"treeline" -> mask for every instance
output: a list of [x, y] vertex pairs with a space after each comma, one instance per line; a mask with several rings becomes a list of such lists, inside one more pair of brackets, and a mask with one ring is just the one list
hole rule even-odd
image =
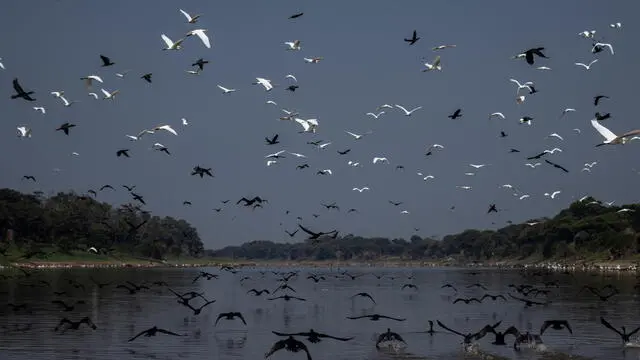
[[76, 250], [86, 251], [93, 246], [102, 254], [123, 254], [158, 259], [162, 259], [168, 256], [197, 256], [204, 254], [204, 248], [196, 229], [186, 221], [172, 218], [155, 216], [133, 204], [126, 204], [117, 208], [88, 196], [81, 196], [71, 192], [62, 192], [46, 198], [42, 193], [26, 194], [10, 189], [0, 189], [0, 252], [6, 255], [9, 250], [18, 249], [23, 258], [43, 258], [52, 253], [71, 253]]
[[575, 202], [552, 218], [532, 220], [522, 224], [513, 224], [497, 230], [467, 230], [459, 234], [446, 236], [441, 240], [413, 236], [409, 239], [367, 238], [350, 235], [334, 238], [324, 238], [320, 241], [295, 243], [276, 243], [268, 241], [256, 241], [209, 252], [212, 256], [238, 259], [289, 260], [376, 260], [392, 258], [419, 260], [451, 259], [456, 260], [477, 260], [570, 259], [575, 260], [596, 257], [613, 260], [632, 257], [640, 251], [639, 241], [640, 221], [640, 208], [637, 204], [620, 207], [603, 205], [591, 197], [579, 202]]

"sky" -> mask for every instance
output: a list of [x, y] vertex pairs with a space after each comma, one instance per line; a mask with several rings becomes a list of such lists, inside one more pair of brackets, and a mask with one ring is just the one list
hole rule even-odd
[[[635, 110], [639, 28], [624, 15], [639, 12], [640, 2], [564, 1], [560, 2], [466, 1], [321, 1], [95, 1], [14, 2], [0, 13], [0, 58], [6, 69], [0, 71], [0, 161], [2, 186], [26, 192], [40, 190], [48, 194], [71, 190], [81, 193], [112, 183], [117, 191], [101, 191], [97, 199], [116, 205], [133, 201], [121, 184], [133, 185], [155, 215], [182, 218], [196, 226], [207, 249], [257, 240], [304, 241], [303, 232], [290, 239], [283, 230], [293, 231], [299, 221], [312, 230], [407, 239], [412, 235], [443, 236], [470, 228], [491, 229], [544, 216], [550, 217], [585, 194], [618, 204], [638, 202], [640, 193], [632, 190], [640, 179], [640, 140], [626, 145], [595, 147], [603, 139], [590, 124], [595, 111], [610, 112], [613, 118], [601, 122], [617, 134], [640, 127]], [[213, 46], [207, 50], [196, 36], [185, 39], [181, 51], [163, 51], [162, 32], [176, 41], [193, 28], [206, 28]], [[556, 146], [564, 151], [545, 157], [568, 168], [569, 174], [546, 165], [528, 168], [526, 157]], [[294, 122], [279, 120], [283, 108], [297, 111], [302, 119], [315, 118], [320, 122], [316, 134], [300, 133], [302, 127]], [[92, 99], [80, 76], [99, 74], [105, 83], [94, 85], [91, 91], [120, 90], [115, 100]], [[613, 44], [615, 56], [606, 51], [592, 55], [592, 42], [577, 35], [584, 30], [596, 30], [596, 37]], [[395, 107], [376, 119], [365, 114], [384, 104], [423, 107], [408, 118]], [[516, 87], [509, 79], [534, 82], [538, 93], [527, 95], [524, 104], [516, 104]], [[167, 123], [178, 132], [178, 137], [163, 131], [132, 142], [124, 136]], [[512, 56], [532, 47], [543, 47], [548, 59], [536, 58], [534, 67]], [[234, 203], [242, 197], [259, 196], [270, 201], [263, 208], [253, 210]], [[290, 155], [267, 168], [265, 155], [283, 150], [305, 154], [306, 160]], [[10, 99], [14, 77], [38, 100]], [[210, 61], [199, 76], [185, 73], [199, 57]], [[195, 165], [212, 168], [215, 178], [189, 176]], [[270, 91], [252, 84], [258, 76], [272, 80], [275, 87]], [[421, 72], [439, 54], [443, 71]], [[66, 108], [50, 92], [60, 90], [75, 104]], [[16, 126], [29, 126], [33, 133], [32, 138], [17, 138]], [[196, 24], [188, 24], [178, 8], [201, 16]], [[76, 123], [69, 136], [54, 130], [64, 122]], [[285, 41], [301, 40], [301, 51], [287, 51]], [[294, 93], [284, 89], [294, 82], [285, 75], [295, 74], [299, 87]], [[420, 38], [413, 46], [403, 41], [416, 29]], [[101, 68], [100, 53], [109, 56], [115, 65]], [[435, 143], [445, 146], [427, 158], [425, 149]], [[266, 145], [264, 138], [279, 134], [280, 145]], [[170, 156], [151, 148], [158, 141], [170, 150]], [[332, 143], [322, 150], [306, 143], [317, 140]], [[573, 64], [599, 59], [588, 71]], [[115, 157], [118, 149], [130, 149], [131, 158]], [[534, 117], [531, 127], [518, 122], [522, 115]], [[357, 141], [345, 132], [372, 133]], [[320, 204], [336, 202], [341, 211], [327, 210]], [[304, 63], [303, 57], [323, 57], [319, 64]], [[463, 117], [453, 120], [446, 117], [460, 107]], [[387, 157], [390, 164], [372, 164], [372, 158]], [[591, 172], [581, 171], [584, 163], [597, 161]], [[594, 95], [610, 96], [594, 108]], [[455, 48], [433, 51], [432, 46], [456, 44]], [[499, 213], [486, 214], [490, 203], [496, 203]], [[503, 112], [507, 119], [488, 118], [492, 112]], [[238, 90], [224, 95], [217, 85]], [[316, 175], [320, 169], [332, 169], [333, 175]], [[36, 183], [21, 179], [24, 174], [36, 176]], [[513, 184], [518, 193], [502, 188], [502, 184]], [[153, 84], [139, 78], [151, 72]], [[46, 107], [46, 115], [35, 111], [32, 106]], [[300, 11], [305, 15], [291, 21], [288, 17]], [[561, 191], [553, 200], [542, 194]], [[436, 177], [425, 182], [418, 172]], [[546, 137], [555, 131], [565, 140]], [[361, 193], [351, 189], [365, 186], [371, 189]], [[564, 108], [577, 109], [560, 118]], [[352, 149], [347, 155], [338, 155], [337, 150]], [[123, 79], [114, 73], [131, 70]], [[488, 164], [477, 170], [468, 164]], [[348, 161], [360, 162], [360, 167], [349, 166]], [[395, 208], [388, 200], [404, 202]], [[295, 169], [306, 161], [309, 169]], [[621, 21], [620, 30], [608, 27]]]

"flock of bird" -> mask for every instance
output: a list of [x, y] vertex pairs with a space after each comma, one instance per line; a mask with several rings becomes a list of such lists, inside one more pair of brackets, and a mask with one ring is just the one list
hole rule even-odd
[[[42, 309], [42, 305], [9, 302], [6, 306], [10, 314], [31, 314], [57, 309], [63, 314], [52, 331], [62, 334], [70, 330], [85, 331], [83, 325], [95, 331], [99, 326], [90, 317], [81, 315], [88, 303], [82, 295], [93, 288], [93, 292], [121, 292], [123, 296], [138, 296], [142, 293], [153, 291], [154, 297], [160, 297], [164, 301], [175, 301], [187, 316], [196, 317], [216, 306], [216, 300], [209, 298], [203, 291], [185, 290], [201, 288], [203, 281], [222, 281], [223, 276], [238, 284], [247, 297], [263, 298], [265, 302], [313, 302], [317, 292], [334, 282], [349, 282], [353, 293], [348, 298], [362, 310], [360, 315], [345, 316], [345, 320], [358, 321], [385, 322], [386, 331], [380, 333], [372, 344], [378, 351], [393, 352], [404, 351], [408, 344], [401, 334], [391, 330], [393, 325], [408, 320], [402, 317], [378, 313], [375, 286], [367, 288], [368, 293], [357, 289], [367, 283], [383, 281], [395, 291], [418, 295], [422, 290], [420, 281], [414, 273], [398, 272], [358, 272], [342, 269], [329, 269], [321, 272], [305, 270], [284, 271], [279, 270], [242, 269], [224, 265], [217, 269], [204, 269], [193, 272], [193, 280], [181, 280], [182, 291], [176, 291], [165, 281], [157, 279], [136, 283], [129, 281], [118, 283], [104, 274], [89, 273], [83, 280], [63, 274], [55, 281], [45, 280], [40, 271], [19, 269], [11, 275], [0, 274], [1, 280], [13, 280], [14, 286], [37, 287], [51, 292], [51, 310]], [[441, 297], [455, 305], [463, 303], [467, 305], [514, 301], [524, 303], [523, 309], [550, 306], [562, 299], [557, 290], [577, 281], [571, 272], [559, 274], [548, 271], [523, 270], [520, 275], [523, 281], [498, 290], [493, 284], [482, 284], [479, 271], [465, 271], [465, 283], [445, 283], [440, 286]], [[542, 319], [534, 317], [540, 325], [539, 331], [532, 330], [533, 323], [529, 322], [527, 331], [510, 326], [500, 330], [501, 320], [472, 331], [457, 330], [437, 319], [428, 320], [428, 329], [408, 333], [432, 336], [447, 333], [461, 337], [462, 351], [472, 354], [487, 353], [480, 340], [487, 336], [493, 336], [492, 346], [510, 345], [517, 352], [524, 348], [550, 352], [542, 337], [549, 330], [566, 331], [571, 335], [579, 331], [567, 319]], [[281, 350], [305, 353], [308, 360], [312, 359], [310, 346], [299, 338], [305, 339], [311, 345], [327, 340], [346, 342], [353, 340], [354, 336], [334, 335], [312, 329], [289, 332], [274, 330], [275, 343], [265, 354], [266, 359]], [[224, 322], [235, 322], [242, 327], [251, 326], [238, 304], [231, 304], [231, 311], [212, 312], [215, 316], [212, 327], [222, 326]], [[132, 329], [127, 342], [139, 341], [139, 337], [152, 337], [163, 335], [180, 337], [189, 335], [177, 330], [154, 325], [148, 328]], [[609, 284], [599, 288], [585, 284], [574, 296], [587, 292], [594, 296], [594, 301], [603, 304], [612, 302], [612, 298], [621, 293], [615, 285]], [[601, 316], [600, 324], [615, 333], [626, 347], [636, 347], [640, 345], [633, 336], [638, 333], [640, 327], [629, 331], [624, 326], [617, 328]], [[35, 326], [28, 324], [18, 328], [4, 327], [9, 332], [34, 330]], [[309, 281], [313, 287], [299, 291], [305, 281]], [[433, 290], [435, 285], [431, 282], [427, 287]], [[512, 342], [507, 343], [508, 336], [512, 336]], [[310, 290], [306, 296], [299, 295]], [[494, 322], [498, 315], [494, 312]], [[91, 336], [89, 331], [83, 336]]]
[[[205, 17], [179, 9], [175, 17], [182, 16], [184, 21], [195, 28], [173, 39], [165, 34], [160, 34], [164, 51], [179, 53], [185, 46], [210, 48], [214, 45], [207, 30], [199, 25]], [[107, 76], [118, 78], [129, 78], [128, 70], [101, 74], [95, 72], [78, 78], [86, 83], [87, 96], [97, 100], [116, 101], [118, 97], [125, 96]], [[23, 84], [17, 77], [13, 79], [14, 94], [10, 98], [33, 103], [32, 110], [43, 114], [47, 113], [46, 107], [40, 104], [42, 97], [51, 96], [63, 106], [68, 107], [78, 102], [69, 98], [70, 94], [61, 89], [53, 89], [49, 95], [32, 90], [33, 84]], [[294, 167], [302, 172], [316, 166], [315, 174], [322, 176], [340, 176], [329, 166], [314, 163], [303, 151], [282, 150], [264, 155], [265, 166], [274, 166], [283, 162], [285, 166], [291, 157], [298, 160]], [[585, 109], [580, 109], [582, 113], [595, 112], [591, 125], [603, 138], [601, 145], [617, 145], [640, 139], [640, 130], [633, 130], [615, 134], [601, 123], [606, 120], [614, 126], [611, 113]], [[300, 135], [317, 136], [323, 132], [320, 119], [304, 117], [298, 110], [283, 109], [279, 120], [297, 125]], [[513, 58], [538, 71], [551, 71], [548, 49], [538, 46], [517, 53]], [[553, 147], [527, 157], [523, 165], [532, 169], [542, 166], [549, 166], [565, 173], [573, 171], [572, 167], [549, 159], [564, 151], [561, 147]], [[423, 107], [389, 103], [380, 105], [373, 111], [362, 111], [372, 119], [380, 121], [386, 117], [397, 115], [414, 118]], [[181, 127], [186, 130], [190, 123], [185, 117], [176, 123], [164, 123], [142, 129], [134, 134], [121, 134], [133, 142], [139, 142], [159, 132], [165, 132], [177, 137]], [[601, 41], [594, 30], [577, 33], [577, 37], [585, 38], [585, 52], [597, 56], [614, 56], [613, 44]], [[533, 81], [522, 82], [513, 78], [509, 80], [516, 86], [514, 101], [526, 108], [527, 97], [537, 96], [545, 90], [539, 89]], [[476, 188], [472, 183], [474, 175], [498, 165], [486, 163], [469, 163], [469, 170], [464, 172], [465, 184], [452, 185], [463, 191], [470, 191]], [[267, 96], [266, 105], [276, 107], [278, 103], [271, 98], [277, 88], [281, 86], [267, 77], [256, 77], [253, 84], [261, 88]], [[405, 169], [398, 159], [392, 159], [383, 153], [371, 157], [370, 166], [390, 166], [400, 171]], [[424, 64], [423, 72], [447, 72], [445, 55], [438, 55], [429, 63]], [[97, 66], [106, 71], [127, 61], [123, 59], [114, 59], [104, 54], [97, 54], [96, 58]], [[510, 184], [498, 184], [498, 187], [511, 191], [515, 199], [524, 200], [535, 196], [518, 186]], [[197, 75], [204, 71], [211, 60], [200, 58], [189, 62], [193, 69], [186, 72], [190, 75]], [[84, 125], [69, 120], [52, 129], [72, 138], [75, 127]], [[425, 159], [437, 156], [446, 156], [446, 146], [435, 143], [425, 149]], [[214, 178], [215, 172], [212, 167], [196, 164], [190, 175]], [[376, 133], [372, 131], [359, 133], [344, 129], [344, 134], [356, 142], [366, 141]], [[30, 126], [22, 124], [16, 127], [18, 136], [26, 140], [38, 137]], [[285, 51], [297, 53], [302, 51], [304, 40], [283, 41]], [[432, 46], [434, 52], [450, 52], [446, 56], [454, 56], [461, 46], [451, 44]], [[284, 78], [291, 83], [284, 85], [285, 90], [295, 93], [301, 87], [295, 74], [288, 74]], [[419, 46], [425, 41], [415, 29], [411, 35], [403, 39], [407, 46]], [[333, 147], [334, 141], [320, 140], [314, 137], [308, 144], [324, 151]], [[435, 181], [438, 177], [437, 172], [429, 173], [416, 169], [417, 176], [425, 182]], [[282, 144], [280, 134], [269, 134], [265, 139], [265, 145], [270, 147]], [[135, 156], [132, 147], [114, 149], [114, 155], [124, 158]], [[350, 189], [355, 192], [376, 192], [375, 187], [355, 183]], [[154, 142], [152, 148], [169, 156], [173, 155], [170, 148], [161, 142]], [[448, 117], [452, 122], [470, 116], [460, 108], [452, 112]], [[224, 96], [233, 96], [239, 90], [222, 84], [217, 84]], [[594, 109], [602, 107], [603, 101], [609, 99], [608, 95], [594, 94]], [[315, 66], [323, 61], [324, 57], [302, 57], [301, 61]], [[586, 64], [576, 61], [576, 66], [583, 67], [587, 71], [596, 71], [591, 68], [598, 65], [597, 58]], [[336, 150], [339, 158], [354, 155], [351, 146]], [[595, 170], [597, 162], [589, 161], [579, 170], [588, 174]], [[543, 193], [546, 198], [555, 199], [562, 195], [560, 188]], [[154, 73], [141, 73], [139, 79], [153, 85]], [[531, 126], [536, 119], [526, 114], [519, 119], [519, 123]], [[498, 121], [507, 119], [503, 112], [492, 112], [488, 117]], [[11, 59], [5, 58], [4, 63], [0, 62], [3, 72], [11, 72]], [[303, 12], [291, 15], [287, 21], [304, 22]], [[566, 136], [553, 132], [547, 138], [561, 143]], [[355, 168], [366, 166], [364, 162], [348, 159], [348, 165]], [[577, 109], [567, 108], [561, 112], [560, 118], [568, 117]], [[623, 28], [619, 22], [610, 25], [612, 33]], [[356, 205], [349, 207], [349, 214], [362, 211]], [[36, 181], [35, 174], [24, 174], [23, 179]], [[407, 208], [397, 209], [400, 215], [411, 214]], [[142, 196], [138, 193], [133, 199], [143, 205]], [[507, 153], [521, 153], [518, 148], [510, 148]], [[506, 211], [505, 207], [500, 206], [489, 212]], [[500, 130], [499, 137], [504, 138], [510, 135]], [[393, 200], [389, 202], [397, 206], [404, 202]], [[183, 203], [186, 207], [193, 202], [187, 198]], [[223, 207], [214, 207], [215, 212], [221, 212]], [[97, 191], [91, 188], [91, 194], [97, 196]], [[575, 128], [575, 133], [580, 134], [583, 130]], [[71, 154], [80, 157], [80, 150]], [[199, 43], [188, 39], [192, 38], [199, 39]], [[260, 207], [263, 203], [257, 203], [254, 207]], [[297, 216], [299, 223], [303, 216]], [[455, 210], [455, 205], [449, 209]]]

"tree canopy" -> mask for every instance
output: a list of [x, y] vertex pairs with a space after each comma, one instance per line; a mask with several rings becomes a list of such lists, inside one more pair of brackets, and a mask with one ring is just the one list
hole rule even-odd
[[81, 196], [71, 192], [60, 192], [54, 196], [46, 197], [41, 193], [26, 194], [7, 188], [0, 190], [0, 251], [5, 252], [11, 247], [18, 248], [29, 257], [41, 257], [45, 254], [53, 252], [68, 253], [75, 250], [86, 250], [92, 247], [98, 249], [99, 253], [108, 254], [114, 252], [157, 259], [162, 259], [168, 256], [197, 256], [203, 254], [204, 248], [196, 229], [186, 221], [169, 217], [155, 216], [133, 204], [126, 204], [116, 208], [87, 196]]
[[640, 208], [637, 204], [620, 207], [616, 206], [605, 206], [591, 197], [581, 201], [575, 202], [552, 218], [532, 220], [522, 224], [514, 224], [495, 230], [466, 230], [458, 234], [446, 236], [441, 240], [413, 236], [409, 239], [366, 238], [352, 235], [322, 238], [318, 241], [307, 241], [299, 243], [276, 243], [269, 241], [255, 241], [210, 252], [211, 256], [240, 259], [303, 260], [375, 260], [389, 258], [413, 260], [430, 260], [450, 258], [465, 260], [583, 259], [597, 257], [614, 260], [631, 257], [639, 253]]

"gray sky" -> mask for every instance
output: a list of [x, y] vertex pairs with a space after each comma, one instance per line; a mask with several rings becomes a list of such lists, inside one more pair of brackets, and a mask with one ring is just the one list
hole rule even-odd
[[[29, 192], [74, 190], [83, 193], [107, 183], [119, 186], [115, 193], [101, 192], [98, 199], [118, 205], [131, 199], [119, 184], [135, 184], [155, 214], [184, 218], [197, 227], [207, 248], [256, 240], [291, 241], [282, 230], [294, 230], [299, 215], [310, 229], [339, 231], [362, 236], [410, 237], [419, 226], [421, 235], [443, 235], [471, 228], [492, 228], [541, 216], [550, 216], [584, 194], [619, 204], [638, 201], [640, 192], [629, 193], [638, 180], [640, 141], [625, 146], [593, 147], [603, 139], [588, 122], [596, 110], [613, 114], [604, 124], [617, 134], [639, 127], [635, 112], [638, 48], [635, 43], [640, 31], [624, 15], [638, 12], [640, 5], [633, 2], [560, 1], [556, 2], [470, 1], [429, 2], [349, 1], [300, 2], [296, 1], [60, 1], [14, 2], [0, 13], [1, 57], [6, 69], [0, 71], [1, 152], [1, 185]], [[181, 51], [162, 51], [161, 32], [176, 40], [192, 28], [206, 28], [214, 46], [207, 50], [196, 37], [187, 38]], [[114, 101], [92, 99], [79, 77], [93, 74], [102, 76], [104, 89], [121, 91]], [[319, 118], [318, 134], [299, 134], [299, 124], [280, 120], [281, 108], [296, 109], [302, 118]], [[524, 166], [525, 158], [556, 146], [564, 151], [546, 157], [569, 168], [568, 175], [545, 164], [534, 169]], [[264, 156], [282, 149], [305, 154], [311, 168], [297, 171], [294, 166], [305, 162], [290, 156], [267, 168]], [[594, 29], [604, 41], [613, 43], [615, 56], [606, 51], [591, 55], [591, 41], [577, 36], [580, 31]], [[517, 105], [512, 79], [534, 81], [539, 93], [527, 96], [525, 104]], [[125, 136], [161, 124], [171, 124], [180, 136], [162, 132], [131, 143]], [[549, 59], [536, 59], [535, 67], [509, 57], [529, 48], [543, 46]], [[384, 103], [423, 108], [406, 118], [399, 109], [389, 109], [377, 120], [364, 115]], [[17, 77], [26, 90], [34, 90], [37, 101], [10, 100], [12, 78]], [[234, 204], [240, 197], [257, 195], [271, 201], [255, 211]], [[184, 73], [199, 56], [211, 61], [199, 77]], [[201, 179], [188, 175], [194, 165], [212, 167], [216, 178]], [[48, 92], [62, 89], [69, 100], [80, 101], [66, 108]], [[438, 54], [442, 57], [442, 72], [420, 72]], [[278, 84], [271, 92], [250, 84], [259, 76]], [[34, 136], [28, 140], [15, 137], [17, 125], [31, 126]], [[510, 183], [532, 197], [522, 201], [500, 185]], [[77, 124], [68, 137], [53, 130], [66, 121]], [[284, 75], [295, 74], [300, 88], [294, 93], [283, 90], [290, 82]], [[189, 25], [178, 9], [202, 16], [196, 25]], [[286, 51], [285, 41], [302, 40], [302, 51]], [[305, 143], [313, 139], [333, 142], [323, 151]], [[434, 142], [446, 146], [427, 159], [424, 150]], [[402, 41], [416, 29], [421, 38], [413, 47]], [[279, 133], [281, 144], [266, 147], [264, 137]], [[150, 149], [155, 141], [168, 146], [171, 156]], [[101, 69], [99, 53], [110, 57], [116, 65]], [[374, 133], [355, 142], [345, 131]], [[342, 211], [328, 211], [319, 204], [336, 201]], [[573, 62], [589, 63], [596, 56], [599, 60], [588, 72]], [[390, 165], [371, 164], [374, 156], [388, 156]], [[518, 119], [525, 115], [534, 117], [533, 126], [520, 125]], [[130, 159], [115, 157], [117, 149], [130, 148]], [[598, 161], [591, 173], [581, 172], [584, 162]], [[610, 95], [595, 109], [592, 98], [599, 94]], [[486, 214], [488, 203], [496, 203], [502, 213]], [[503, 111], [507, 119], [488, 119], [489, 112]], [[463, 117], [452, 121], [446, 116], [462, 107]], [[434, 52], [432, 46], [454, 43], [457, 47]], [[20, 179], [26, 173], [38, 177], [37, 185]], [[324, 57], [319, 64], [304, 63], [303, 57]], [[239, 90], [223, 96], [216, 84]], [[146, 72], [153, 72], [153, 85], [139, 79]], [[213, 211], [225, 199], [232, 199], [220, 214]], [[316, 170], [330, 168], [333, 176], [316, 176]], [[563, 191], [554, 201], [542, 195], [557, 190]], [[544, 138], [554, 131], [564, 137], [564, 141]], [[564, 107], [578, 109], [559, 120]], [[32, 106], [45, 106], [46, 116], [34, 111]], [[417, 172], [436, 176], [425, 183]], [[304, 11], [303, 17], [289, 21], [287, 16]], [[131, 68], [124, 80], [113, 74]], [[360, 193], [351, 188], [369, 186], [372, 191]], [[360, 169], [346, 165], [349, 160], [361, 162]], [[469, 163], [491, 165], [475, 171]], [[456, 185], [472, 185], [470, 192], [458, 189]], [[622, 29], [608, 28], [613, 22], [622, 22]], [[182, 206], [183, 199], [193, 201], [191, 208]], [[186, 117], [191, 125], [182, 127], [180, 118]], [[394, 208], [387, 200], [405, 202]], [[345, 214], [349, 208], [357, 208], [360, 213]], [[353, 149], [342, 157], [336, 150]], [[535, 70], [545, 64], [551, 71]], [[522, 153], [507, 153], [514, 147]], [[279, 106], [264, 103], [273, 99]], [[509, 135], [499, 139], [501, 130]]]

